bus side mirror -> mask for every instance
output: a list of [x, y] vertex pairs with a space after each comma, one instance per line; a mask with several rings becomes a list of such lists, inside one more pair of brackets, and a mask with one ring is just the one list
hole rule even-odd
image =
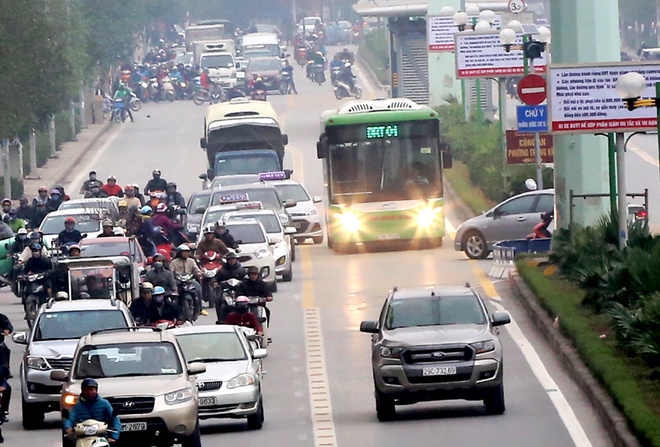
[[324, 159], [328, 157], [328, 141], [327, 137], [324, 133], [320, 139], [317, 143], [317, 158], [322, 159]]
[[451, 152], [447, 151], [445, 152], [441, 152], [442, 163], [443, 169], [448, 169], [452, 168], [453, 164], [453, 160]]
[[200, 146], [202, 149], [206, 149], [207, 147], [207, 142], [205, 137], [201, 137], [203, 138], [200, 138]]
[[289, 141], [288, 136], [287, 134], [282, 134], [282, 144], [284, 145], [288, 145]]

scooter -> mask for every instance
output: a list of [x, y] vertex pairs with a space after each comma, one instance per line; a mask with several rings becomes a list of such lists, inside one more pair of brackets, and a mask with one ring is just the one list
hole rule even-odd
[[216, 295], [216, 304], [215, 302], [217, 321], [224, 322], [228, 314], [236, 310], [235, 302], [236, 294], [236, 290], [241, 281], [234, 278], [233, 278], [223, 281], [219, 284], [222, 289], [222, 293]]
[[200, 297], [197, 296], [197, 291], [194, 284], [194, 276], [190, 273], [185, 274], [176, 274], [175, 279], [177, 283], [179, 291], [179, 305], [183, 311], [183, 320], [193, 323], [199, 317], [201, 310], [201, 306]]
[[215, 307], [216, 295], [216, 289], [213, 285], [214, 278], [222, 268], [223, 264], [220, 256], [215, 251], [206, 251], [202, 256], [200, 266], [203, 275], [202, 282], [202, 297], [204, 301], [208, 302], [210, 308]]
[[23, 292], [24, 290], [24, 304], [25, 318], [30, 329], [31, 328], [35, 320], [40, 307], [48, 300], [48, 292], [46, 286], [47, 273], [39, 273], [37, 274], [33, 274], [25, 275], [21, 278], [24, 283]]
[[318, 83], [319, 86], [326, 81], [324, 69], [325, 68], [323, 64], [315, 64], [313, 68], [313, 77], [312, 79], [314, 83]]
[[175, 98], [175, 90], [172, 82], [170, 77], [167, 76], [162, 79], [161, 84], [163, 99], [170, 101], [168, 102], [173, 102]]
[[331, 83], [335, 84], [338, 78], [341, 71], [341, 68], [339, 67], [332, 67], [331, 70]]
[[[71, 441], [71, 438], [76, 438], [75, 447], [108, 447], [111, 445], [107, 439], [107, 434], [112, 432], [106, 423], [98, 421], [92, 419], [88, 419], [74, 426], [74, 432], [72, 436], [65, 435], [65, 441]], [[69, 443], [65, 442], [65, 446]]]
[[267, 92], [264, 90], [255, 90], [253, 91], [252, 91], [250, 96], [252, 100], [267, 101]]
[[360, 87], [355, 84], [353, 90], [351, 90], [348, 84], [342, 81], [336, 81], [334, 89], [335, 97], [340, 100], [346, 97], [354, 96], [356, 99], [360, 99], [362, 95], [362, 91]]
[[114, 106], [112, 111], [111, 120], [117, 123], [121, 123], [125, 121], [126, 113], [125, 109], [127, 104], [121, 99], [118, 98], [114, 100]]
[[132, 91], [130, 95], [129, 106], [131, 110], [136, 112], [140, 110], [142, 105], [142, 103], [139, 97], [133, 92]]
[[284, 95], [290, 94], [292, 90], [291, 87], [291, 75], [287, 72], [282, 72], [281, 76], [280, 91], [281, 94]]

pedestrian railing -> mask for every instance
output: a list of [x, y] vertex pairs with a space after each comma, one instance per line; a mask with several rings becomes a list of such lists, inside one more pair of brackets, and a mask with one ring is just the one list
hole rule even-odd
[[494, 278], [507, 278], [512, 270], [515, 269], [515, 255], [521, 253], [545, 253], [550, 252], [551, 238], [543, 238], [539, 239], [526, 239], [501, 241], [493, 244], [493, 263], [487, 276]]

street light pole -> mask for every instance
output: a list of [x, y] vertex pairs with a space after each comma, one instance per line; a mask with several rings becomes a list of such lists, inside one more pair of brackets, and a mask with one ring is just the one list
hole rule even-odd
[[624, 134], [621, 132], [617, 132], [615, 137], [616, 143], [616, 155], [618, 200], [618, 245], [621, 250], [627, 246], [628, 237], [627, 230], [627, 193], [626, 186], [625, 163], [625, 149]]

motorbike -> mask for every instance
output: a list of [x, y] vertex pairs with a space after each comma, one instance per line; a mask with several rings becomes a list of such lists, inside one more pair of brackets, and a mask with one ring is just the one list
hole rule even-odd
[[111, 117], [114, 106], [114, 101], [110, 95], [106, 94], [104, 94], [103, 99], [103, 112], [104, 118], [109, 115], [110, 115]]
[[341, 71], [341, 68], [339, 67], [332, 67], [331, 70], [331, 83], [335, 84], [338, 78]]
[[219, 85], [215, 84], [211, 84], [211, 89], [209, 90], [202, 88], [198, 88], [195, 92], [193, 96], [193, 102], [197, 105], [201, 105], [208, 101], [210, 105], [211, 104], [216, 104], [222, 102], [225, 96], [223, 89]]
[[126, 104], [124, 100], [118, 98], [114, 100], [114, 104], [111, 116], [111, 121], [118, 123], [124, 122], [126, 118]]
[[[248, 297], [248, 306], [249, 312], [254, 313], [262, 326], [263, 332], [263, 336], [260, 341], [262, 348], [266, 348], [271, 341], [267, 334], [270, 318], [270, 311], [266, 306], [267, 301], [266, 298], [258, 297]], [[233, 296], [226, 297], [228, 309], [233, 309], [225, 313], [225, 319], [228, 314], [236, 309], [235, 301], [236, 297]]]
[[142, 103], [139, 97], [133, 92], [132, 91], [130, 95], [129, 106], [131, 110], [136, 112], [140, 110], [142, 105]]
[[188, 84], [185, 80], [180, 80], [175, 84], [175, 88], [176, 94], [175, 96], [177, 100], [184, 100], [189, 98], [189, 93]]
[[203, 300], [209, 303], [209, 308], [215, 307], [216, 295], [216, 288], [212, 286], [214, 279], [223, 266], [220, 256], [215, 251], [206, 251], [202, 256], [200, 266], [203, 276], [201, 286], [202, 284], [202, 296]]
[[551, 238], [552, 235], [548, 228], [552, 221], [554, 217], [553, 213], [541, 213], [541, 222], [534, 227], [533, 232], [526, 237], [526, 239], [544, 239]]
[[250, 95], [251, 100], [267, 101], [267, 92], [264, 90], [253, 90]]
[[36, 274], [30, 274], [21, 276], [19, 281], [23, 282], [23, 287], [25, 318], [29, 327], [31, 329], [39, 309], [48, 299], [48, 291], [46, 285], [48, 273], [38, 273]]
[[287, 72], [282, 72], [281, 77], [280, 92], [283, 96], [284, 95], [290, 94], [292, 90], [291, 85], [291, 75]]
[[297, 47], [295, 59], [297, 63], [298, 63], [300, 67], [304, 67], [307, 63], [307, 49], [304, 47]]
[[[75, 447], [108, 447], [111, 445], [107, 439], [107, 434], [113, 432], [108, 427], [107, 423], [102, 422], [91, 419], [88, 419], [74, 426], [74, 432], [71, 437], [76, 439], [75, 443]], [[65, 441], [71, 441], [69, 436], [65, 435]], [[69, 443], [65, 442], [65, 446]]]
[[312, 81], [315, 83], [318, 83], [319, 86], [326, 81], [325, 74], [325, 68], [323, 64], [314, 64], [313, 69]]
[[162, 96], [162, 100], [168, 100], [169, 102], [173, 102], [175, 98], [175, 90], [172, 82], [170, 77], [166, 76], [161, 80]]
[[149, 98], [153, 100], [155, 102], [159, 102], [160, 100], [160, 86], [156, 77], [152, 77], [154, 78], [150, 78], [149, 91]]
[[241, 281], [234, 278], [232, 278], [222, 282], [218, 285], [222, 288], [222, 293], [216, 294], [216, 300], [215, 304], [217, 319], [217, 321], [224, 322], [228, 314], [236, 310], [235, 306], [236, 290]]
[[336, 99], [340, 100], [346, 97], [354, 96], [356, 99], [360, 99], [362, 95], [362, 89], [354, 83], [354, 88], [351, 90], [348, 84], [342, 81], [337, 80], [335, 83], [334, 91]]
[[179, 305], [183, 311], [183, 320], [186, 321], [192, 322], [196, 321], [200, 314], [201, 310], [201, 306], [200, 297], [197, 296], [197, 291], [195, 287], [193, 273], [176, 274], [175, 279], [177, 283], [179, 291]]

